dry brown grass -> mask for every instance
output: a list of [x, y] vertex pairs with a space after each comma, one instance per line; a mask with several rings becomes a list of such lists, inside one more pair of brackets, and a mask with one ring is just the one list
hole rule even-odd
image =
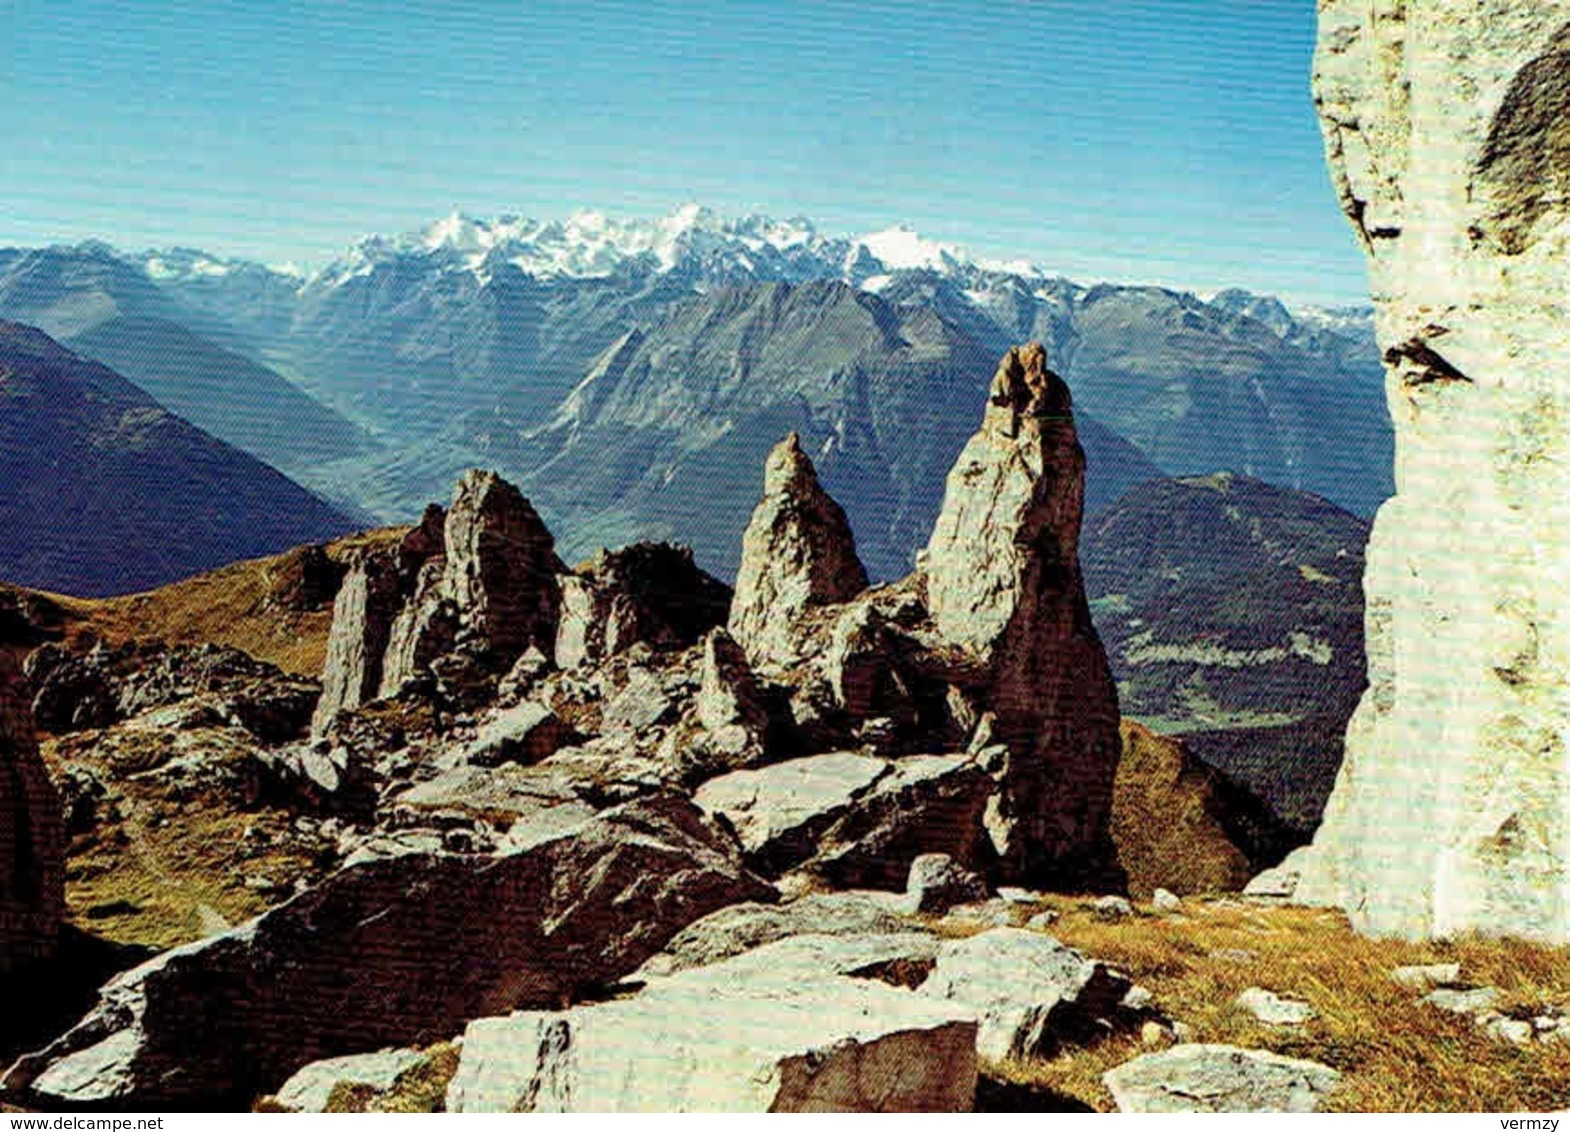
[[1252, 873], [1244, 853], [1230, 841], [1217, 815], [1221, 802], [1216, 792], [1213, 773], [1191, 756], [1179, 742], [1158, 735], [1138, 723], [1125, 719], [1121, 725], [1122, 751], [1114, 787], [1111, 833], [1132, 894], [1146, 897], [1159, 886], [1181, 894], [1240, 889]]
[[[157, 640], [173, 645], [219, 644], [234, 647], [297, 675], [317, 676], [321, 671], [331, 619], [331, 604], [302, 610], [290, 595], [298, 581], [299, 550], [269, 557], [239, 562], [149, 592], [106, 599], [86, 599], [47, 594], [69, 616], [68, 639], [80, 642], [91, 636], [115, 645], [129, 640]], [[393, 544], [408, 528], [385, 528], [351, 535], [327, 545], [327, 556], [340, 565], [351, 550]]]
[[[1049, 930], [1057, 939], [1124, 970], [1152, 992], [1164, 1013], [1193, 1027], [1192, 1040], [1260, 1048], [1330, 1064], [1344, 1075], [1328, 1106], [1339, 1111], [1380, 1112], [1433, 1111], [1480, 1112], [1555, 1111], [1570, 1106], [1570, 1042], [1516, 1047], [1493, 1040], [1470, 1022], [1419, 1003], [1420, 994], [1393, 983], [1388, 973], [1398, 965], [1458, 961], [1467, 983], [1500, 987], [1503, 1012], [1525, 1016], [1546, 1006], [1570, 1007], [1570, 949], [1475, 937], [1425, 944], [1365, 938], [1354, 933], [1341, 913], [1315, 909], [1218, 905], [1191, 900], [1180, 917], [1162, 917], [1143, 911], [1131, 918], [1108, 920], [1096, 916], [1088, 901], [1056, 898], [1041, 906], [1058, 909], [1061, 919]], [[1100, 1079], [1106, 1070], [1149, 1050], [1130, 1034], [1048, 1060], [1000, 1067], [1008, 1078], [1068, 1094], [1106, 1112], [1114, 1107]], [[1294, 1030], [1264, 1026], [1233, 1004], [1238, 992], [1255, 985], [1309, 1001], [1319, 1017]], [[1212, 955], [1222, 949], [1254, 952], [1255, 958], [1242, 962]]]

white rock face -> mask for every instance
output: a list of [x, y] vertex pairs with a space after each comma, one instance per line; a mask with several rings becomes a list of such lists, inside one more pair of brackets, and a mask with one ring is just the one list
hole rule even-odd
[[1368, 551], [1365, 582], [1370, 686], [1349, 728], [1346, 760], [1296, 892], [1297, 900], [1345, 906], [1359, 930], [1416, 938], [1474, 930], [1565, 942], [1570, 933], [1570, 487], [1570, 127], [1570, 7], [1538, 0], [1321, 0], [1315, 86], [1333, 180], [1368, 256], [1396, 440], [1397, 494], [1379, 512]]

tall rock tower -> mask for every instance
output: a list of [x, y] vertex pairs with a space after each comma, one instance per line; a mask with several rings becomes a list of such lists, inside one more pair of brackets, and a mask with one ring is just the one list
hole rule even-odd
[[999, 853], [1003, 875], [1025, 882], [1094, 889], [1117, 885], [1109, 831], [1112, 791], [1120, 750], [1117, 696], [1104, 648], [1092, 625], [1078, 558], [1086, 458], [1077, 440], [1068, 386], [1048, 367], [1044, 347], [1033, 342], [1006, 353], [993, 379], [981, 427], [962, 450], [946, 481], [944, 502], [921, 562], [931, 620], [942, 637], [982, 662], [987, 672], [984, 702], [994, 716], [994, 734], [1007, 751], [987, 823]]
[[1374, 527], [1365, 578], [1370, 686], [1350, 726], [1345, 763], [1299, 882], [1298, 899], [1343, 905], [1364, 932], [1419, 937], [1475, 930], [1564, 942], [1570, 939], [1570, 5], [1548, 0], [1321, 0], [1315, 88], [1332, 177], [1368, 259], [1396, 438], [1397, 495], [1382, 507]]

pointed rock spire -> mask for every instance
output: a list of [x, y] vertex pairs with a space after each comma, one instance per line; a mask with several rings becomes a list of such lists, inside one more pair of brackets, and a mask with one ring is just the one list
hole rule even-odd
[[1113, 877], [1109, 829], [1112, 789], [1120, 748], [1116, 691], [1102, 644], [1091, 623], [1077, 553], [1083, 504], [1084, 454], [1077, 440], [1067, 385], [1048, 368], [1044, 347], [1034, 343], [1008, 351], [994, 376], [981, 429], [968, 442], [947, 478], [944, 502], [922, 562], [931, 621], [944, 639], [969, 651], [985, 669], [994, 737], [1008, 750], [996, 772], [1000, 785], [987, 821], [1006, 873], [1026, 882], [1096, 886]]
[[843, 509], [822, 488], [811, 460], [803, 450], [799, 435], [793, 432], [770, 452], [765, 464], [764, 493], [744, 535], [741, 559], [728, 629], [754, 663], [787, 663], [793, 656], [792, 631], [803, 612], [811, 607], [847, 601], [867, 587], [867, 574], [856, 553], [854, 538]]

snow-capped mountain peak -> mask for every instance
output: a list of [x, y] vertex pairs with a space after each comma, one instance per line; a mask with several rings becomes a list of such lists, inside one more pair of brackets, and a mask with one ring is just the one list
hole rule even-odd
[[380, 264], [415, 256], [438, 270], [468, 271], [484, 281], [507, 264], [538, 278], [599, 278], [629, 270], [659, 274], [688, 270], [699, 280], [722, 282], [839, 278], [858, 285], [873, 285], [899, 271], [929, 271], [952, 277], [992, 271], [1039, 279], [1039, 270], [1024, 262], [996, 263], [978, 259], [960, 246], [927, 238], [905, 224], [857, 236], [826, 236], [805, 216], [778, 219], [758, 213], [728, 218], [699, 203], [689, 203], [653, 219], [616, 217], [598, 210], [580, 209], [561, 219], [544, 220], [508, 215], [485, 221], [457, 211], [419, 230], [397, 237], [370, 236], [360, 241], [311, 280], [317, 287], [330, 287], [373, 271]]

